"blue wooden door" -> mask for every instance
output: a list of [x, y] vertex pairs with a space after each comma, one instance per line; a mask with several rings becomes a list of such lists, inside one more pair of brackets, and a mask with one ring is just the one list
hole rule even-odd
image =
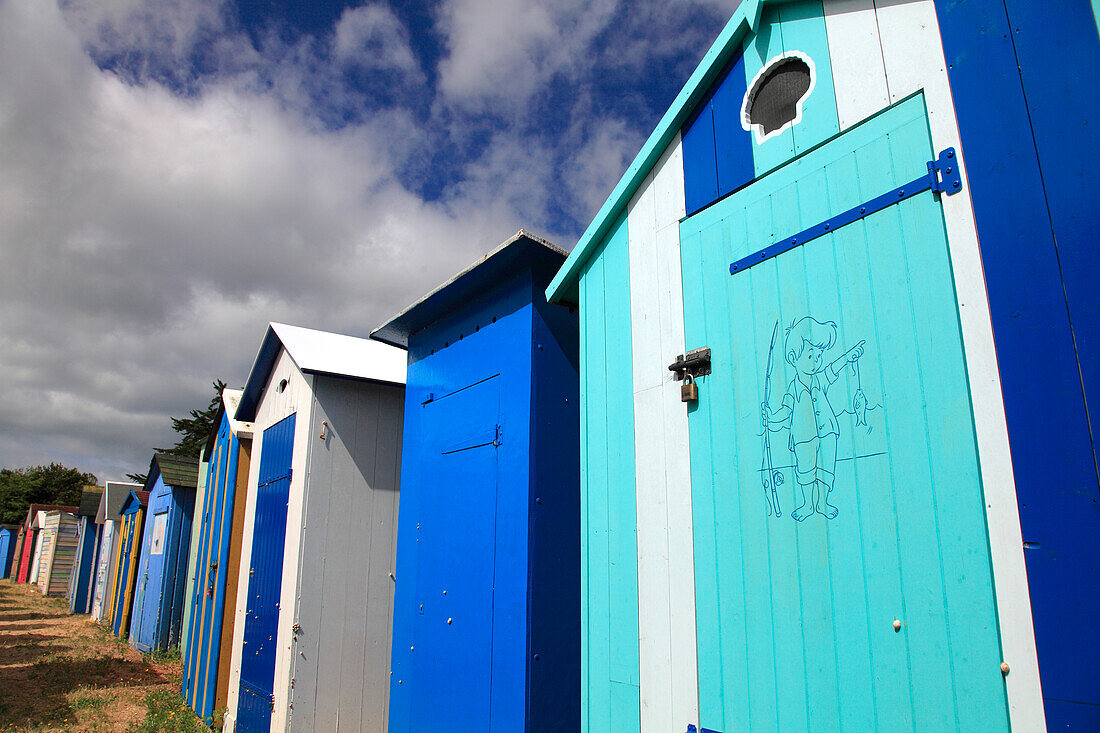
[[123, 633], [128, 633], [128, 629], [122, 629], [123, 618], [127, 615], [125, 611], [126, 602], [132, 599], [127, 592], [130, 580], [131, 569], [131, 555], [136, 537], [137, 512], [126, 515], [123, 519], [122, 546], [119, 562], [118, 579], [116, 586], [116, 594], [112, 624], [114, 634], [121, 638]]
[[142, 556], [139, 564], [130, 635], [136, 647], [143, 651], [151, 651], [157, 644], [157, 633], [161, 612], [166, 559], [170, 543], [171, 515], [170, 511], [172, 498], [170, 492], [149, 498], [154, 508], [147, 525], [149, 546]]
[[184, 677], [185, 697], [195, 712], [205, 719], [211, 718], [214, 708], [222, 628], [221, 623], [226, 591], [230, 534], [236, 486], [237, 456], [237, 442], [232, 433], [227, 419], [223, 417], [214, 451], [208, 466], [207, 486], [199, 535], [199, 546], [196, 556], [195, 581], [192, 594], [193, 614]]
[[291, 415], [264, 431], [261, 449], [253, 540], [249, 571], [239, 696], [236, 729], [244, 733], [266, 733], [270, 727], [270, 717], [274, 699], [273, 684], [287, 511], [291, 473], [295, 415]]
[[499, 443], [499, 378], [494, 377], [438, 398], [424, 406], [424, 475], [434, 479], [417, 486], [423, 492], [416, 500], [420, 516], [416, 524], [417, 558], [414, 609], [400, 608], [399, 613], [414, 613], [413, 643], [394, 650], [395, 670], [408, 670], [409, 680], [392, 686], [391, 705], [399, 706], [391, 718], [391, 728], [403, 731], [491, 731], [491, 701], [497, 489], [497, 447]]
[[939, 194], [896, 193], [898, 202], [775, 256], [758, 251], [920, 178], [933, 156], [923, 97], [917, 95], [868, 120], [681, 223], [686, 347], [712, 349], [713, 373], [699, 380], [700, 400], [689, 408], [697, 605], [700, 725], [713, 730], [852, 731], [1008, 730], [1008, 721], [983, 498], [952, 273]]

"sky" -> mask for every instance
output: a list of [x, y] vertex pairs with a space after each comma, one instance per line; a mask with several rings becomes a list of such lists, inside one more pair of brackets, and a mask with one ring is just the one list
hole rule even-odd
[[22, 467], [57, 461], [95, 474], [103, 482], [146, 470], [154, 449], [175, 444], [170, 418], [207, 405], [215, 378], [242, 387], [269, 320], [366, 337], [371, 330], [523, 227], [570, 250], [731, 14], [739, 0], [447, 0], [419, 3], [312, 0], [0, 0], [0, 375], [0, 467]]

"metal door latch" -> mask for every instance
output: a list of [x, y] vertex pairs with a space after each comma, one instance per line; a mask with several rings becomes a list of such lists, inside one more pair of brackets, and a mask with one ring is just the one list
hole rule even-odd
[[673, 363], [668, 366], [669, 371], [674, 372], [678, 381], [684, 381], [689, 375], [693, 378], [711, 374], [711, 352], [709, 348], [705, 347], [689, 351], [685, 354], [678, 355]]

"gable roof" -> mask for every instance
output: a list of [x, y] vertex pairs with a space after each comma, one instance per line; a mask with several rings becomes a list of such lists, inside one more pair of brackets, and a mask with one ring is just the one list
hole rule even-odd
[[107, 521], [115, 521], [120, 517], [123, 503], [128, 496], [130, 491], [140, 489], [142, 484], [126, 482], [107, 481], [96, 514], [96, 523], [101, 524]]
[[546, 240], [521, 230], [477, 261], [371, 332], [371, 338], [407, 350], [409, 336], [436, 322], [498, 283], [509, 274], [526, 265], [545, 262], [552, 268], [558, 268], [569, 255], [566, 251]]
[[103, 487], [91, 486], [86, 486], [82, 491], [81, 498], [78, 507], [77, 516], [93, 517], [97, 512], [104, 491]]
[[120, 509], [120, 515], [133, 513], [139, 508], [147, 507], [150, 492], [145, 490], [130, 490], [127, 494]]
[[155, 453], [151, 462], [146, 487], [150, 487], [155, 481], [158, 473], [166, 485], [176, 487], [193, 488], [197, 486], [199, 460], [195, 458], [176, 456], [163, 453]]
[[564, 301], [574, 303], [578, 302], [577, 283], [582, 267], [596, 250], [627, 206], [632, 197], [696, 106], [706, 94], [727, 63], [740, 48], [740, 41], [748, 34], [756, 30], [763, 5], [770, 0], [743, 0], [688, 80], [579, 240], [566, 261], [546, 290], [548, 302]]
[[241, 421], [254, 421], [260, 400], [281, 349], [285, 349], [292, 360], [303, 373], [345, 377], [388, 384], [405, 385], [407, 355], [399, 349], [376, 341], [272, 322], [269, 326], [248, 378], [234, 418]]
[[230, 430], [235, 435], [251, 436], [254, 430], [254, 423], [236, 420], [234, 416], [238, 409], [243, 394], [243, 390], [223, 388], [221, 405], [205, 444], [203, 460], [208, 461], [217, 440], [223, 417], [228, 419]]
[[39, 512], [43, 512], [53, 510], [61, 510], [75, 513], [77, 510], [77, 506], [63, 505], [35, 504], [31, 504], [28, 509], [27, 517], [23, 524], [24, 527], [29, 527]]

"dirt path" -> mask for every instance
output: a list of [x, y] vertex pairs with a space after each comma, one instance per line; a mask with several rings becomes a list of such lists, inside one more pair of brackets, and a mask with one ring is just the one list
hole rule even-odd
[[68, 614], [64, 601], [41, 596], [35, 587], [0, 580], [0, 731], [126, 731], [139, 726], [147, 730], [151, 706], [172, 705], [168, 715], [191, 716], [178, 696], [182, 668], [178, 660], [148, 658], [116, 639], [86, 616]]

